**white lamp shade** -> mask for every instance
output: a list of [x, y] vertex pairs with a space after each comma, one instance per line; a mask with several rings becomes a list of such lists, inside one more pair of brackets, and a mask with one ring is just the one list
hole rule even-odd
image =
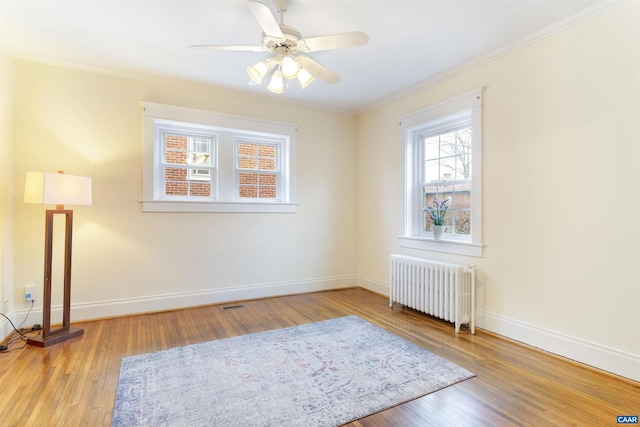
[[294, 59], [289, 56], [285, 56], [282, 60], [281, 69], [283, 76], [288, 79], [292, 79], [298, 76], [300, 70], [300, 66], [294, 61]]
[[303, 89], [307, 87], [314, 79], [315, 81], [315, 77], [311, 75], [308, 71], [301, 67], [297, 77]]
[[284, 84], [282, 72], [280, 70], [276, 70], [274, 73], [268, 86], [268, 88], [271, 92], [278, 93], [283, 93], [284, 91]]
[[247, 69], [248, 74], [252, 81], [253, 81], [257, 84], [260, 84], [264, 78], [273, 68], [276, 64], [276, 61], [271, 58], [267, 60], [262, 61]]
[[24, 201], [26, 203], [50, 204], [59, 205], [92, 205], [91, 177], [86, 177], [50, 172], [27, 172]]

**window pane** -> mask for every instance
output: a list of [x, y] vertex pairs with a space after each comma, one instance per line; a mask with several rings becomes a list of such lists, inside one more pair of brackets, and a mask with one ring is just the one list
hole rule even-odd
[[242, 184], [239, 188], [239, 194], [240, 198], [257, 198], [258, 194], [258, 187], [256, 186], [242, 186]]
[[259, 198], [276, 198], [277, 194], [276, 185], [276, 175], [270, 174], [259, 174]]
[[471, 128], [467, 127], [457, 131], [457, 153], [462, 154], [466, 154], [471, 153], [471, 149], [472, 137]]
[[255, 157], [256, 153], [257, 145], [255, 144], [243, 143], [239, 143], [238, 146], [238, 155], [243, 156], [248, 156]]
[[425, 162], [425, 169], [424, 173], [425, 175], [424, 179], [426, 184], [427, 183], [436, 181], [440, 181], [440, 162], [437, 158], [436, 160], [430, 160]]
[[165, 135], [165, 163], [178, 164], [186, 164], [188, 156], [187, 153], [187, 145], [188, 141], [187, 137], [180, 135], [171, 135], [167, 134], [169, 135]]
[[260, 158], [259, 161], [259, 168], [260, 170], [269, 171], [274, 171], [275, 169], [275, 159], [273, 158]]
[[166, 168], [165, 173], [165, 194], [175, 196], [188, 196], [187, 170], [182, 168]]
[[425, 160], [436, 159], [440, 157], [439, 135], [434, 137], [428, 138], [425, 139]]
[[187, 178], [187, 169], [181, 168], [173, 168], [167, 167], [165, 173], [165, 180], [168, 182], [186, 182]]
[[259, 177], [259, 181], [261, 186], [275, 186], [276, 184], [276, 175], [270, 174], [260, 174]]
[[456, 164], [456, 176], [455, 174], [457, 180], [466, 179], [471, 179], [471, 154], [464, 154], [466, 155], [461, 155], [457, 157]]
[[275, 187], [259, 187], [259, 198], [275, 198], [276, 196], [276, 191]]
[[276, 152], [275, 154], [275, 149], [276, 147], [272, 145], [260, 145], [259, 148], [258, 155], [262, 157], [270, 157], [275, 158]]
[[195, 182], [193, 180], [190, 184], [190, 196], [205, 197], [209, 197], [211, 194], [211, 187], [210, 182], [205, 182], [199, 181]]
[[445, 233], [452, 233], [452, 225], [454, 213], [451, 209], [450, 209], [446, 211], [445, 216], [444, 223], [445, 229]]
[[438, 180], [444, 181], [448, 181], [452, 180], [455, 176], [456, 164], [456, 157], [447, 157], [440, 160], [440, 175]]
[[456, 168], [457, 179], [471, 179], [471, 128], [468, 127], [457, 131], [456, 136], [456, 154], [458, 155], [457, 170]]
[[211, 151], [210, 146], [210, 140], [206, 138], [199, 138], [194, 137], [190, 138], [190, 147], [191, 151], [199, 152], [203, 152], [207, 153]]
[[257, 159], [253, 157], [239, 157], [238, 160], [238, 168], [243, 169], [253, 169], [253, 170], [257, 169]]
[[444, 134], [440, 135], [440, 151], [439, 156], [441, 157], [450, 156], [456, 154], [456, 132], [451, 132]]
[[258, 181], [258, 175], [253, 173], [240, 173], [239, 176], [239, 181], [240, 185], [257, 185]]
[[453, 191], [452, 195], [453, 199], [452, 208], [457, 209], [471, 209], [471, 184], [458, 184], [453, 187]]
[[254, 173], [239, 173], [239, 198], [258, 198], [258, 175]]
[[457, 234], [470, 235], [471, 231], [471, 215], [470, 211], [455, 210], [455, 233]]

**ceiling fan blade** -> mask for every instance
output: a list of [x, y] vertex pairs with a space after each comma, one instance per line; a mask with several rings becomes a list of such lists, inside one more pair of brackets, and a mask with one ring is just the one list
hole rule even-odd
[[260, 2], [248, 0], [248, 5], [251, 11], [266, 35], [283, 40], [284, 37], [279, 25], [268, 6]]
[[324, 50], [344, 48], [364, 45], [368, 43], [369, 38], [367, 34], [363, 32], [350, 32], [348, 33], [344, 33], [310, 38], [298, 40], [297, 46], [299, 50], [306, 52], [311, 52]]
[[298, 55], [293, 58], [300, 66], [308, 71], [311, 75], [324, 81], [331, 84], [335, 84], [340, 80], [339, 76], [309, 57], [305, 55]]
[[241, 51], [260, 52], [264, 51], [263, 46], [245, 46], [223, 45], [191, 45], [190, 48], [205, 49], [209, 50], [228, 51]]

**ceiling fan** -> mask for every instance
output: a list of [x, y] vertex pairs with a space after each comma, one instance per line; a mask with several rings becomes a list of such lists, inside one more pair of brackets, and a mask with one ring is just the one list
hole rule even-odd
[[191, 48], [200, 48], [224, 51], [232, 51], [271, 52], [273, 56], [246, 69], [253, 83], [260, 84], [271, 72], [272, 74], [268, 89], [275, 93], [283, 93], [285, 88], [284, 80], [297, 78], [304, 89], [316, 78], [332, 84], [339, 82], [339, 76], [305, 54], [312, 52], [365, 45], [368, 41], [368, 34], [361, 32], [349, 32], [302, 39], [299, 30], [284, 24], [284, 15], [289, 5], [289, 0], [274, 0], [275, 7], [280, 16], [280, 24], [276, 19], [267, 5], [258, 1], [250, 0], [247, 5], [263, 31], [261, 46], [192, 45]]

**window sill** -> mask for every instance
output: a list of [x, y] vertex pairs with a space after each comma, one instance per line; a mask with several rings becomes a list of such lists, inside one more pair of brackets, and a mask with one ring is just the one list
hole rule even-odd
[[210, 202], [194, 201], [142, 200], [142, 212], [165, 212], [222, 213], [297, 213], [298, 203], [249, 202]]
[[469, 242], [452, 240], [439, 240], [437, 241], [431, 238], [404, 236], [399, 236], [400, 246], [415, 249], [425, 250], [470, 256], [477, 257], [483, 257], [483, 245]]

